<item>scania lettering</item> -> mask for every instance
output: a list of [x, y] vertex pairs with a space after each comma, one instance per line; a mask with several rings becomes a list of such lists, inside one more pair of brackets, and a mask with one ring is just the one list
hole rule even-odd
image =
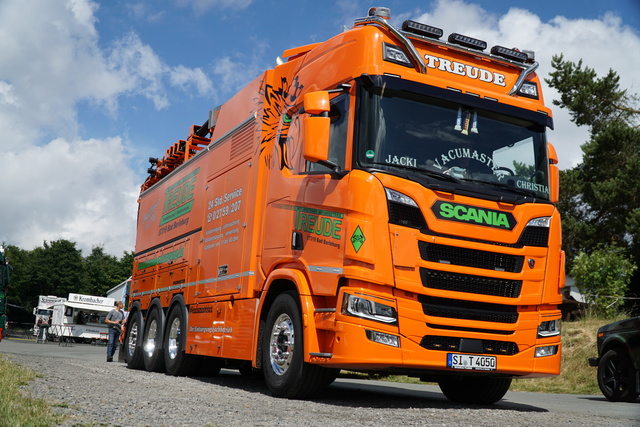
[[515, 225], [509, 220], [512, 216], [504, 212], [497, 211], [456, 204], [446, 203], [438, 201], [433, 209], [440, 209], [435, 215], [444, 219], [448, 219], [479, 224], [501, 228], [511, 229]]
[[162, 157], [150, 158], [149, 174], [141, 188], [124, 354], [128, 368], [184, 375], [233, 367], [244, 373], [261, 372], [274, 397], [309, 398], [331, 383], [341, 370], [403, 374], [438, 383], [449, 400], [466, 403], [491, 404], [503, 398], [513, 379], [558, 375], [562, 346], [557, 325], [564, 275], [560, 217], [557, 207], [559, 175], [556, 152], [545, 136], [553, 125], [552, 112], [544, 103], [533, 53], [497, 46], [487, 49], [487, 42], [454, 32], [445, 39], [440, 29], [410, 20], [394, 27], [387, 8], [374, 8], [347, 30], [326, 41], [285, 50], [273, 68], [264, 71], [229, 100], [205, 113], [189, 130], [187, 138], [169, 145]]

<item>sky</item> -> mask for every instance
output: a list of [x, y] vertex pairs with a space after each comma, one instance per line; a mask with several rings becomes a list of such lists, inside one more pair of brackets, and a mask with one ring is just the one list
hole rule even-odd
[[[446, 34], [457, 32], [485, 40], [490, 47], [496, 44], [535, 51], [541, 78], [551, 72], [551, 56], [562, 53], [567, 61], [581, 60], [603, 77], [611, 68], [619, 74], [621, 87], [640, 95], [640, 0], [538, 0], [534, 1], [448, 0], [421, 1], [301, 0], [290, 2], [271, 0], [0, 0], [0, 242], [29, 250], [60, 238], [73, 241], [86, 257], [97, 245], [116, 258], [134, 249], [138, 193], [147, 172], [149, 157], [161, 157], [168, 146], [188, 135], [189, 126], [206, 122], [209, 110], [221, 104], [266, 69], [274, 67], [276, 58], [289, 48], [324, 41], [348, 28], [372, 6], [389, 6], [394, 25], [410, 19], [442, 28]], [[544, 96], [554, 113], [555, 129], [548, 134], [559, 155], [561, 170], [579, 165], [582, 157], [580, 146], [589, 140], [588, 129], [575, 127], [567, 112], [550, 104], [559, 94], [543, 83]]]

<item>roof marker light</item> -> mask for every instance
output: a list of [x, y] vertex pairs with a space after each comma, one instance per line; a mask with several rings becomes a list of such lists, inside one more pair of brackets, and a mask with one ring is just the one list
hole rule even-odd
[[455, 33], [449, 34], [448, 40], [449, 42], [473, 49], [482, 51], [487, 48], [487, 43], [484, 41], [466, 36], [461, 34]]
[[528, 81], [524, 81], [517, 93], [518, 95], [526, 97], [535, 99], [539, 99], [538, 90], [537, 86], [535, 82]]
[[519, 51], [515, 49], [510, 49], [502, 46], [496, 45], [491, 48], [491, 54], [515, 61], [520, 62], [525, 62], [528, 60], [528, 56], [526, 53]]
[[405, 20], [402, 25], [402, 29], [403, 31], [430, 38], [439, 39], [443, 34], [443, 30], [439, 28], [431, 26], [414, 21], [410, 20]]
[[413, 67], [413, 65], [406, 53], [400, 47], [383, 42], [383, 54], [384, 60], [392, 62], [409, 67]]

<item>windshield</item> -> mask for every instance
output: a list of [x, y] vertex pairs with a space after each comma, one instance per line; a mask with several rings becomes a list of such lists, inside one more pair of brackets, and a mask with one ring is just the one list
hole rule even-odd
[[[425, 96], [410, 92], [390, 89], [383, 86], [362, 90], [360, 104], [363, 127], [360, 131], [360, 143], [358, 149], [358, 162], [363, 167], [387, 170], [408, 170], [434, 178], [454, 181], [465, 186], [484, 187], [473, 189], [478, 192], [489, 190], [505, 191], [547, 200], [549, 196], [545, 130], [544, 125], [477, 107], [482, 101], [476, 101], [474, 107], [448, 100]], [[498, 104], [494, 101], [484, 101], [485, 105]]]

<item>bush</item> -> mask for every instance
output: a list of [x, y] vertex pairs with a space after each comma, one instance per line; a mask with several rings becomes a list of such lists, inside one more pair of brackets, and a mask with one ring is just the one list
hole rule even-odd
[[598, 315], [609, 318], [615, 315], [624, 301], [623, 298], [631, 279], [633, 273], [637, 267], [634, 263], [626, 254], [624, 249], [616, 246], [601, 246], [589, 254], [582, 252], [575, 258], [571, 274], [574, 278], [577, 286], [592, 310]]

